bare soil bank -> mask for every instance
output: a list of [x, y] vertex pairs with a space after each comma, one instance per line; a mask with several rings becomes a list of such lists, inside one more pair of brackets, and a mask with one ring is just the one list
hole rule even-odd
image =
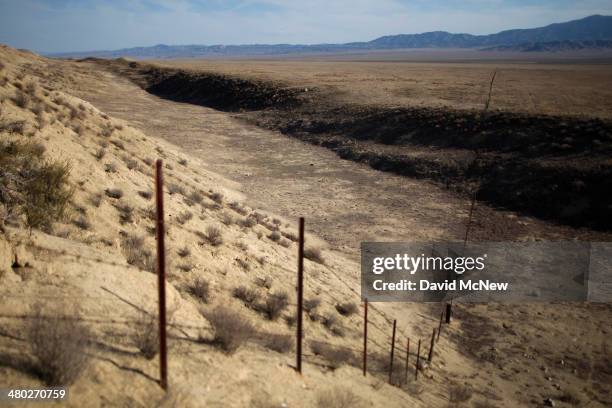
[[612, 229], [612, 198], [608, 193], [612, 188], [612, 123], [605, 119], [540, 115], [506, 112], [486, 112], [445, 108], [394, 108], [341, 104], [315, 89], [297, 88], [270, 81], [237, 78], [219, 74], [195, 72], [121, 60], [97, 62], [128, 77], [148, 91], [163, 98], [206, 106], [225, 111], [240, 112], [240, 116], [252, 123], [334, 150], [342, 158], [366, 163], [376, 169], [412, 177], [432, 180], [463, 194], [473, 194], [478, 201], [570, 225], [608, 231]]

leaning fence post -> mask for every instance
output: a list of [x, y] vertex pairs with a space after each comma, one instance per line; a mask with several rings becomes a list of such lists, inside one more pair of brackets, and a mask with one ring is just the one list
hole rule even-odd
[[298, 274], [297, 313], [297, 333], [296, 356], [297, 360], [296, 365], [297, 370], [301, 375], [302, 371], [302, 349], [303, 327], [303, 320], [302, 322], [303, 314], [302, 310], [303, 308], [303, 265], [304, 243], [304, 218], [300, 216], [299, 223], [299, 233], [298, 256]]
[[368, 324], [368, 301], [366, 297], [364, 305], [364, 329], [363, 352], [363, 375], [366, 376], [367, 364], [367, 340], [368, 332], [367, 334]]
[[451, 303], [447, 303], [446, 306], [446, 314], [445, 312], [446, 320], [446, 324], [450, 324], [451, 320], [451, 311], [452, 305]]
[[409, 362], [410, 343], [410, 339], [408, 337], [407, 342], [407, 349], [405, 367], [405, 381], [407, 384], [408, 380]]
[[389, 378], [389, 382], [391, 385], [392, 379], [393, 366], [394, 358], [394, 348], [395, 344], [396, 326], [397, 321], [395, 319], [393, 323], [392, 339], [390, 357]]
[[442, 310], [440, 317], [438, 329], [436, 341], [437, 342], [439, 341], [440, 333], [442, 328], [442, 324], [444, 315], [444, 310]]
[[164, 239], [165, 235], [164, 222], [163, 189], [162, 160], [158, 159], [156, 162], [156, 177], [155, 181], [156, 189], [156, 227], [157, 249], [158, 294], [159, 298], [159, 324], [160, 386], [167, 391], [167, 352], [166, 329], [166, 323], [165, 274], [165, 246]]
[[436, 333], [436, 328], [434, 328], [432, 334], [430, 345], [430, 348], [428, 356], [428, 362], [431, 362], [433, 357], [434, 348]]
[[420, 361], [420, 355], [421, 343], [421, 339], [419, 339], [418, 344], [417, 351], [417, 355], [415, 369], [415, 380], [418, 380], [418, 373]]

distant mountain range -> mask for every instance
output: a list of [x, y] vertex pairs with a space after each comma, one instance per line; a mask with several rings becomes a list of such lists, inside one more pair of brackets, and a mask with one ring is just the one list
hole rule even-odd
[[541, 51], [545, 52], [590, 49], [612, 49], [612, 16], [593, 15], [579, 20], [553, 24], [544, 27], [529, 29], [515, 29], [487, 35], [456, 34], [440, 31], [417, 34], [404, 34], [384, 36], [368, 42], [357, 42], [341, 44], [325, 44], [303, 45], [282, 44], [266, 45], [259, 44], [247, 45], [157, 45], [149, 47], [139, 47], [108, 51], [77, 52], [52, 54], [48, 56], [77, 58], [88, 57], [115, 58], [121, 57], [142, 58], [184, 58], [207, 57], [282, 55], [304, 53], [333, 53], [359, 51], [429, 48], [470, 48], [500, 51]]

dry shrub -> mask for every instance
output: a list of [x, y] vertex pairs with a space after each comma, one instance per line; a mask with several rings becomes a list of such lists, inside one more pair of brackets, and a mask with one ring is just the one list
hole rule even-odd
[[283, 232], [282, 231], [282, 235], [289, 240], [293, 242], [297, 242], [298, 241], [298, 237], [295, 233], [291, 232], [285, 232], [287, 231]]
[[225, 351], [229, 353], [234, 352], [250, 338], [255, 331], [253, 326], [248, 319], [236, 311], [226, 306], [217, 306], [210, 312], [204, 313], [204, 317], [209, 321], [214, 329], [214, 334], [213, 343], [217, 345]]
[[187, 198], [193, 202], [199, 204], [201, 204], [204, 198], [204, 197], [201, 192], [196, 191], [194, 191], [190, 193]]
[[250, 269], [250, 265], [247, 260], [242, 259], [237, 257], [236, 262], [240, 268], [246, 271], [249, 271]]
[[4, 122], [0, 123], [0, 132], [3, 132], [19, 134], [24, 134], [26, 127], [26, 121], [22, 120], [18, 120], [20, 121]]
[[151, 199], [153, 194], [152, 191], [138, 191], [138, 195], [143, 198], [147, 200], [149, 200]]
[[73, 220], [73, 224], [79, 228], [84, 230], [88, 230], [91, 228], [91, 224], [88, 219], [84, 216], [80, 216]]
[[271, 294], [267, 297], [265, 304], [265, 308], [264, 310], [267, 316], [271, 320], [276, 320], [287, 307], [289, 302], [288, 301], [288, 294], [285, 292], [281, 292], [277, 293]]
[[113, 188], [109, 189], [106, 189], [105, 192], [106, 195], [111, 198], [118, 199], [122, 198], [124, 194], [122, 190], [117, 188]]
[[244, 285], [242, 285], [235, 288], [232, 293], [233, 297], [243, 301], [249, 307], [253, 305], [259, 298], [259, 293], [257, 290], [249, 288]]
[[198, 277], [189, 287], [189, 292], [195, 297], [204, 303], [208, 303], [210, 296], [210, 286], [208, 281], [202, 278]]
[[317, 396], [317, 407], [322, 408], [355, 408], [362, 405], [362, 401], [349, 390], [345, 388], [336, 387], [320, 392]]
[[125, 150], [125, 146], [123, 142], [119, 140], [115, 139], [111, 140], [110, 139], [110, 143], [117, 147], [117, 148], [121, 150]]
[[15, 97], [13, 97], [13, 101], [18, 107], [26, 109], [30, 105], [31, 99], [29, 95], [20, 90], [19, 89], [16, 93]]
[[327, 361], [330, 368], [336, 369], [346, 364], [355, 364], [355, 357], [352, 351], [346, 348], [333, 346], [324, 342], [316, 341], [310, 342], [310, 348], [313, 353], [323, 358]]
[[189, 249], [190, 248], [186, 246], [181, 248], [180, 247], [177, 251], [177, 254], [182, 258], [188, 257], [191, 253], [191, 250]]
[[180, 213], [176, 216], [175, 220], [181, 225], [185, 224], [185, 223], [193, 218], [193, 214], [189, 211], [185, 211]]
[[205, 231], [204, 238], [213, 246], [218, 246], [222, 244], [223, 244], [223, 239], [221, 231], [218, 227], [214, 226], [208, 226]]
[[156, 315], [141, 312], [134, 326], [131, 335], [132, 342], [138, 349], [144, 357], [150, 360], [154, 358], [157, 354], [159, 349], [159, 333], [158, 320]]
[[212, 194], [211, 192], [210, 199], [212, 200], [218, 204], [222, 204], [222, 203], [224, 199], [224, 195], [221, 193], [217, 192], [213, 192]]
[[234, 224], [235, 223], [235, 219], [234, 218], [231, 214], [227, 213], [223, 213], [222, 216], [221, 220], [224, 225], [229, 226]]
[[169, 185], [168, 183], [168, 192], [170, 195], [177, 194], [185, 195], [185, 191], [184, 187], [178, 184], [174, 183], [170, 183]]
[[130, 157], [126, 156], [125, 155], [122, 159], [129, 170], [134, 170], [134, 169], [138, 170], [139, 169], [139, 165], [138, 161]]
[[119, 213], [119, 217], [121, 225], [122, 224], [131, 223], [133, 222], [133, 218], [134, 208], [130, 205], [127, 203], [120, 203], [115, 206]]
[[323, 316], [321, 321], [323, 325], [335, 335], [340, 336], [340, 337], [344, 335], [344, 330], [342, 326], [340, 324], [335, 314], [328, 314], [324, 316]]
[[127, 262], [129, 264], [150, 272], [155, 272], [156, 268], [155, 258], [150, 251], [144, 248], [144, 238], [142, 237], [130, 234], [125, 234], [122, 239], [121, 246]]
[[293, 336], [288, 335], [284, 334], [268, 334], [265, 340], [265, 347], [277, 352], [282, 353], [286, 353], [292, 350], [293, 342]]
[[186, 166], [187, 166], [188, 162], [186, 159], [182, 158], [177, 162], [181, 165]]
[[239, 214], [244, 216], [245, 215], [248, 213], [247, 209], [244, 208], [242, 204], [236, 201], [234, 201], [229, 204], [229, 206], [230, 208]]
[[191, 263], [182, 263], [177, 266], [177, 268], [183, 272], [189, 272], [194, 269], [195, 266]]
[[281, 237], [281, 235], [278, 231], [274, 231], [267, 237], [271, 240], [275, 242], [276, 242], [280, 241]]
[[33, 316], [27, 329], [27, 340], [35, 360], [35, 369], [48, 386], [64, 386], [69, 385], [75, 381], [86, 367], [89, 360], [86, 350], [90, 334], [88, 329], [81, 321], [77, 311], [72, 317], [61, 318], [44, 316], [43, 310], [49, 310], [48, 306], [37, 304], [32, 308]]
[[304, 251], [304, 257], [312, 261], [320, 264], [324, 264], [325, 262], [324, 258], [322, 257], [322, 253], [320, 248], [305, 248]]
[[94, 157], [98, 160], [100, 160], [105, 156], [106, 152], [107, 151], [103, 148], [99, 148], [94, 154]]
[[254, 217], [248, 216], [243, 220], [239, 223], [244, 227], [247, 228], [251, 228], [255, 226], [257, 223], [256, 219]]
[[94, 207], [99, 208], [103, 200], [103, 195], [100, 193], [92, 193], [89, 198], [89, 201]]
[[563, 402], [575, 406], [581, 406], [582, 402], [582, 394], [578, 388], [571, 386], [567, 386], [564, 390], [562, 394], [558, 399]]
[[465, 385], [455, 384], [450, 386], [449, 393], [449, 401], [453, 403], [462, 403], [468, 401], [472, 396], [473, 392], [471, 388]]
[[335, 305], [336, 309], [341, 315], [346, 316], [350, 316], [356, 313], [358, 309], [358, 307], [356, 303], [352, 302], [346, 302]]
[[269, 289], [271, 288], [273, 283], [273, 279], [269, 276], [267, 276], [263, 278], [257, 278], [255, 281], [256, 285], [264, 288]]
[[105, 166], [105, 172], [110, 173], [116, 173], [117, 171], [117, 167], [115, 163], [106, 163]]
[[304, 300], [303, 305], [303, 310], [307, 312], [309, 316], [313, 319], [316, 309], [320, 306], [321, 300], [318, 298], [314, 298], [312, 299], [308, 299]]

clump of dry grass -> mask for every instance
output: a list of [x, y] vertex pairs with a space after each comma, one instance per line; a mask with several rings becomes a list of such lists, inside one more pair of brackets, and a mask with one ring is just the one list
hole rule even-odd
[[203, 194], [198, 191], [192, 191], [187, 197], [188, 199], [194, 203], [199, 204], [201, 204], [202, 203], [204, 198]]
[[100, 148], [94, 154], [94, 156], [98, 161], [105, 157], [106, 151], [104, 148]]
[[229, 353], [233, 353], [251, 337], [255, 330], [253, 326], [249, 320], [238, 312], [226, 306], [217, 306], [212, 311], [203, 313], [204, 317], [209, 321], [214, 329], [214, 334], [213, 343], [217, 345], [225, 351]]
[[118, 203], [115, 207], [117, 210], [119, 214], [119, 219], [121, 224], [131, 223], [135, 220], [133, 220], [134, 209], [130, 204], [126, 203]]
[[221, 193], [217, 192], [213, 192], [212, 194], [211, 192], [210, 199], [212, 200], [218, 204], [222, 204], [224, 199], [224, 195]]
[[247, 306], [252, 307], [259, 298], [259, 293], [257, 290], [249, 288], [245, 285], [241, 285], [233, 289], [232, 296], [243, 301]]
[[276, 320], [287, 307], [289, 302], [288, 301], [288, 294], [285, 292], [280, 292], [278, 293], [270, 294], [267, 298], [265, 302], [264, 310], [267, 316], [271, 320]]
[[177, 194], [185, 195], [186, 192], [183, 186], [180, 185], [175, 183], [172, 183], [168, 184], [168, 192], [170, 195]]
[[304, 257], [312, 261], [320, 264], [324, 264], [325, 262], [324, 258], [323, 258], [321, 249], [319, 248], [305, 248], [304, 251]]
[[139, 236], [125, 233], [122, 239], [121, 246], [128, 264], [133, 265], [141, 269], [151, 272], [155, 272], [156, 268], [155, 258], [149, 249], [144, 248], [144, 238]]
[[247, 260], [239, 258], [238, 259], [237, 257], [236, 262], [240, 268], [246, 271], [249, 271], [250, 269], [250, 265]]
[[278, 242], [281, 238], [281, 234], [277, 231], [273, 231], [268, 237], [269, 239], [275, 242]]
[[140, 166], [139, 165], [138, 161], [130, 157], [126, 156], [125, 155], [122, 159], [129, 170], [138, 170]]
[[43, 310], [49, 311], [49, 307], [38, 303], [32, 307], [32, 317], [26, 331], [27, 341], [34, 357], [36, 370], [48, 386], [66, 386], [74, 382], [86, 367], [89, 360], [86, 350], [90, 335], [89, 330], [81, 321], [78, 312], [72, 316], [61, 318], [54, 316], [45, 316]]
[[185, 223], [193, 218], [193, 214], [189, 211], [183, 211], [177, 215], [175, 219], [180, 225], [184, 225]]
[[149, 200], [152, 198], [153, 194], [151, 191], [146, 191], [142, 190], [144, 191], [138, 191], [138, 195], [143, 198], [147, 200]]
[[191, 249], [190, 251], [189, 247], [186, 246], [181, 248], [180, 247], [177, 251], [177, 253], [182, 259], [191, 255]]
[[13, 103], [14, 101], [15, 105], [21, 108], [26, 109], [28, 108], [31, 102], [31, 99], [29, 95], [20, 90], [18, 90], [13, 98]]
[[204, 238], [213, 246], [219, 246], [223, 244], [223, 239], [221, 231], [218, 227], [212, 225], [207, 227], [205, 231]]
[[97, 208], [100, 207], [101, 204], [104, 196], [100, 193], [92, 193], [89, 197], [89, 201], [93, 206]]
[[235, 223], [235, 219], [234, 218], [231, 214], [227, 213], [223, 213], [222, 216], [221, 220], [224, 225], [229, 226], [233, 225]]
[[357, 408], [362, 406], [362, 401], [349, 390], [344, 388], [335, 387], [324, 391], [319, 392], [316, 399], [317, 407], [322, 408]]
[[257, 278], [255, 281], [256, 285], [263, 288], [269, 289], [271, 288], [273, 283], [273, 279], [269, 276], [267, 276], [263, 278]]
[[8, 216], [25, 216], [25, 220], [28, 227], [50, 231], [54, 222], [63, 218], [74, 193], [74, 188], [69, 184], [70, 168], [69, 163], [45, 160], [44, 155], [45, 149], [42, 144], [30, 142], [26, 143], [5, 141], [0, 141], [0, 167], [2, 175], [0, 179], [0, 197], [5, 210]]
[[455, 384], [450, 387], [449, 392], [449, 401], [453, 403], [462, 403], [468, 401], [472, 396], [473, 392], [471, 388], [465, 385]]
[[258, 224], [257, 223], [256, 219], [253, 217], [249, 216], [241, 220], [240, 224], [245, 228], [251, 228]]
[[183, 272], [189, 272], [194, 269], [195, 266], [192, 263], [188, 262], [186, 263], [182, 263], [177, 266], [177, 268]]
[[208, 281], [200, 277], [198, 277], [189, 287], [189, 291], [194, 297], [198, 299], [204, 303], [208, 303], [210, 298], [210, 286]]
[[304, 300], [303, 304], [303, 308], [304, 310], [313, 321], [316, 317], [316, 309], [320, 306], [321, 300], [318, 298], [311, 298], [313, 299], [308, 299]]
[[336, 369], [346, 364], [355, 364], [355, 356], [351, 350], [343, 347], [339, 347], [328, 344], [324, 342], [316, 341], [310, 342], [310, 348], [313, 353], [324, 358], [332, 369]]
[[116, 173], [117, 171], [117, 167], [115, 163], [110, 162], [105, 164], [105, 172], [110, 173]]
[[133, 330], [131, 334], [131, 338], [132, 342], [146, 359], [151, 360], [157, 355], [159, 348], [159, 330], [157, 320], [157, 316], [142, 312], [141, 312], [137, 320], [133, 326]]
[[289, 335], [283, 334], [267, 334], [265, 340], [265, 347], [277, 352], [282, 353], [286, 353], [292, 350], [293, 344], [293, 337]]
[[110, 188], [112, 189], [107, 189], [105, 190], [105, 194], [109, 197], [114, 199], [118, 199], [122, 198], [124, 194], [122, 190], [117, 188]]
[[337, 304], [335, 307], [338, 312], [339, 313], [344, 316], [350, 316], [356, 313], [358, 309], [358, 307], [356, 303], [352, 302], [342, 302], [344, 303]]
[[74, 225], [81, 229], [85, 230], [89, 230], [91, 228], [91, 224], [90, 222], [85, 216], [81, 215], [72, 221]]

